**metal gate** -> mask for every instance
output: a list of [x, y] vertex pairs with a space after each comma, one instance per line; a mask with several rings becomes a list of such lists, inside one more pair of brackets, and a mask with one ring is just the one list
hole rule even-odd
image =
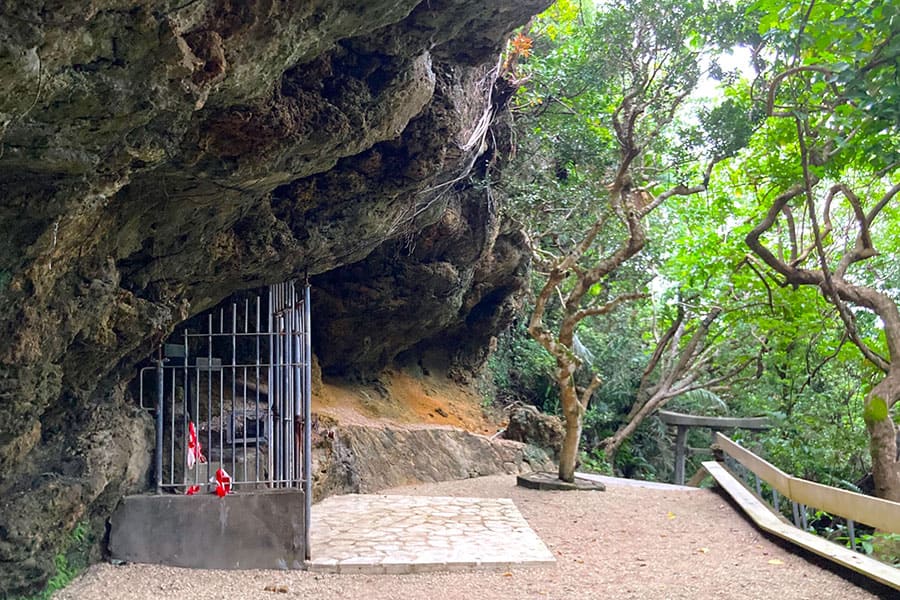
[[304, 492], [304, 531], [308, 532], [311, 497], [310, 422], [311, 364], [309, 286], [288, 282], [269, 286], [267, 298], [251, 297], [226, 304], [209, 313], [198, 331], [186, 329], [163, 345], [162, 356], [140, 372], [141, 405], [156, 412], [156, 492], [227, 494], [233, 491], [286, 487], [301, 488]]

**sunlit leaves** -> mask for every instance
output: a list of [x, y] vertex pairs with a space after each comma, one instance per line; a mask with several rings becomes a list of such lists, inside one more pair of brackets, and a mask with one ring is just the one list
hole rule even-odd
[[578, 33], [582, 20], [583, 3], [570, 0], [557, 0], [542, 16], [538, 25], [538, 31], [552, 42], [556, 42], [561, 36], [570, 36]]
[[[838, 159], [848, 163], [856, 162], [879, 169], [895, 163], [900, 157], [894, 142], [900, 133], [900, 83], [897, 66], [900, 61], [900, 9], [895, 1], [873, 0], [857, 2], [781, 2], [762, 0], [753, 4], [751, 10], [760, 15], [760, 31], [766, 42], [759, 55], [765, 57], [766, 70], [761, 81], [767, 84], [778, 73], [795, 71], [775, 86], [775, 104], [779, 109], [798, 114], [817, 132], [817, 144], [825, 146], [830, 140], [846, 149]], [[846, 143], [851, 133], [856, 139], [852, 145]]]

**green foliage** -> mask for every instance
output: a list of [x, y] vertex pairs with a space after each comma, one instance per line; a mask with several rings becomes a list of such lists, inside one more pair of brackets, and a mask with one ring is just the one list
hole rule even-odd
[[760, 106], [751, 103], [749, 97], [733, 95], [712, 108], [701, 108], [698, 115], [700, 123], [700, 128], [704, 135], [703, 139], [704, 149], [711, 155], [718, 158], [729, 158], [736, 155], [739, 151], [747, 146], [756, 128], [765, 116]]
[[[765, 244], [782, 262], [834, 273], [849, 251], [857, 245], [859, 215], [876, 215], [871, 209], [895, 181], [900, 152], [900, 91], [897, 68], [900, 57], [900, 24], [896, 4], [875, 0], [856, 2], [775, 2], [763, 0], [750, 7], [758, 18], [765, 51], [758, 53], [759, 84], [755, 96], [767, 104], [771, 115], [750, 141], [750, 151], [736, 159], [732, 183], [747, 190], [741, 210], [749, 212], [757, 222], [781, 192], [800, 184], [806, 192], [779, 214], [777, 225], [766, 233]], [[863, 408], [862, 395], [881, 377], [873, 367], [862, 362], [859, 352], [846, 340], [844, 322], [816, 290], [797, 290], [787, 298], [770, 288], [784, 318], [766, 326], [777, 334], [765, 377], [781, 398], [781, 426], [768, 445], [780, 461], [811, 470], [816, 479], [846, 480], [866, 468], [864, 421], [883, 420], [889, 416], [888, 404], [874, 400]], [[844, 279], [858, 286], [867, 286], [897, 301], [897, 270], [894, 261], [868, 260], [851, 264]], [[847, 312], [860, 341], [875, 352], [887, 357], [884, 331], [873, 313], [863, 310]], [[873, 247], [888, 256], [900, 249], [892, 221], [885, 212], [866, 230]], [[827, 200], [826, 191], [839, 181], [854, 192], [856, 207], [842, 195]], [[812, 215], [819, 221], [821, 250], [815, 247]], [[761, 272], [774, 289], [780, 277]]]
[[896, 568], [900, 568], [900, 534], [894, 533], [873, 532], [872, 534], [863, 534], [858, 536], [858, 540], [864, 553], [873, 556], [879, 560]]
[[732, 388], [733, 412], [747, 416], [767, 415], [776, 427], [753, 437], [760, 442], [764, 455], [780, 468], [796, 476], [846, 488], [843, 482], [857, 480], [867, 472], [869, 456], [866, 447], [866, 431], [862, 416], [864, 393], [860, 383], [868, 380], [860, 357], [847, 344], [843, 344], [838, 322], [827, 304], [810, 289], [792, 296], [787, 294], [783, 301], [796, 300], [776, 312], [780, 318], [760, 317], [767, 343], [760, 360], [760, 372], [757, 378]]
[[[760, 15], [759, 30], [775, 53], [770, 59], [772, 71], [782, 70], [787, 66], [822, 66], [822, 71], [811, 71], [804, 77], [792, 82], [779, 91], [783, 98], [805, 111], [814, 120], [817, 115], [832, 121], [828, 129], [836, 134], [841, 127], [863, 125], [858, 138], [846, 148], [846, 157], [861, 161], [876, 170], [895, 162], [898, 157], [895, 137], [900, 119], [900, 84], [897, 79], [897, 61], [900, 54], [900, 10], [895, 2], [872, 0], [858, 2], [818, 1], [814, 3], [794, 2], [785, 3], [762, 0], [752, 5], [752, 10]], [[846, 101], [828, 115], [822, 109], [823, 99], [836, 92]]]
[[[658, 94], [642, 115], [638, 133], [644, 145], [634, 168], [634, 183], [656, 193], [674, 184], [698, 182], [707, 159], [720, 158], [705, 193], [667, 201], [646, 219], [649, 241], [644, 252], [609, 279], [594, 286], [589, 294], [603, 299], [622, 290], [651, 289], [649, 302], [582, 324], [577, 336], [594, 357], [589, 367], [604, 380], [584, 418], [585, 465], [602, 468], [592, 447], [618, 427], [632, 404], [653, 345], [680, 308], [701, 315], [712, 306], [726, 311], [709, 332], [719, 352], [708, 368], [711, 375], [747, 360], [753, 367], [729, 387], [696, 390], [671, 400], [670, 409], [702, 414], [769, 415], [777, 427], [752, 437], [769, 459], [797, 476], [849, 489], [869, 468], [863, 396], [881, 377], [848, 340], [839, 314], [818, 289], [785, 287], [783, 279], [749, 254], [744, 239], [778, 194], [804, 180], [803, 141], [817, 160], [807, 165], [819, 182], [812, 191], [812, 202], [821, 212], [825, 190], [839, 180], [854, 186], [866, 210], [895, 181], [900, 151], [900, 5], [882, 0], [794, 2], [759, 0], [749, 5], [688, 2], [580, 3], [564, 0], [533, 23], [534, 54], [519, 64], [517, 75], [530, 78], [514, 100], [519, 146], [506, 186], [509, 213], [525, 225], [539, 249], [569, 249], [598, 216], [611, 216], [606, 188], [621, 152], [609, 118], [628, 88], [630, 74], [624, 66], [638, 46], [628, 43], [642, 27], [659, 32], [658, 45], [673, 49], [660, 73]], [[552, 408], [550, 358], [520, 330], [521, 337], [494, 362], [498, 383], [515, 396]], [[897, 299], [900, 288], [900, 204], [888, 203], [869, 231], [879, 254], [848, 274], [856, 284], [873, 286]], [[671, 472], [672, 432], [651, 419], [624, 445], [616, 463], [621, 473], [663, 479]], [[839, 199], [830, 207], [834, 227], [824, 241], [827, 263], [834, 269], [846, 249], [856, 244], [853, 207]], [[791, 214], [798, 224], [796, 240], [788, 236], [785, 215], [767, 239], [768, 246], [787, 257], [793, 244], [806, 249], [812, 242], [802, 196]], [[658, 109], [697, 81], [703, 71], [718, 82], [718, 96], [700, 101], [689, 98], [671, 115]], [[886, 356], [887, 346], [880, 323], [870, 311], [853, 310], [857, 331], [871, 348]], [[753, 79], [724, 69], [717, 53], [740, 44], [752, 50]], [[612, 217], [589, 261], [617, 242], [623, 230]], [[871, 405], [866, 417], [891, 417], [887, 405]], [[691, 446], [709, 445], [709, 434], [691, 432]], [[772, 90], [772, 116], [766, 116], [769, 86]], [[806, 264], [817, 268], [815, 252]], [[587, 369], [576, 376], [586, 382]]]
[[80, 573], [80, 569], [70, 565], [67, 558], [64, 554], [60, 554], [55, 557], [54, 561], [56, 569], [56, 574], [48, 581], [47, 586], [44, 592], [37, 597], [39, 598], [50, 598], [57, 591], [62, 589], [67, 585]]
[[[64, 588], [88, 566], [88, 555], [90, 548], [96, 541], [91, 531], [89, 521], [80, 521], [70, 533], [65, 548], [53, 558], [56, 572], [48, 581], [45, 589], [28, 600], [48, 600], [58, 591]], [[24, 597], [18, 600], [26, 600]]]
[[691, 414], [699, 414], [713, 416], [726, 416], [729, 412], [729, 408], [723, 398], [711, 391], [704, 389], [696, 389], [684, 393], [674, 398], [666, 407], [671, 410]]
[[616, 467], [617, 475], [629, 478], [653, 481], [670, 481], [673, 472], [674, 462], [673, 441], [664, 423], [658, 418], [652, 417], [645, 420], [633, 435], [623, 444], [616, 457]]
[[587, 472], [610, 476], [614, 475], [613, 469], [606, 457], [604, 453], [595, 449], [589, 452], [582, 452], [580, 456], [581, 470]]
[[816, 534], [872, 557], [894, 567], [900, 567], [900, 534], [896, 533], [877, 532], [863, 525], [858, 524], [854, 537], [850, 536], [848, 525], [844, 519], [833, 516], [823, 510], [816, 510], [809, 522], [808, 531]]
[[496, 401], [502, 406], [518, 401], [537, 406], [546, 412], [555, 413], [558, 405], [558, 393], [552, 377], [553, 359], [529, 335], [522, 324], [518, 323], [498, 338], [497, 350], [490, 355], [487, 364], [487, 372], [492, 386], [496, 391]]

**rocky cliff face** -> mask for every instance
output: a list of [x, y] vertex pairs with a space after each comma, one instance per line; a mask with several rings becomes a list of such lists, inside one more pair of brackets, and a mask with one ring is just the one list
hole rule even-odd
[[[507, 92], [497, 80], [496, 55], [507, 33], [549, 3], [545, 0], [398, 0], [289, 2], [285, 0], [96, 0], [73, 2], [39, 1], [5, 4], [0, 24], [0, 294], [0, 590], [22, 593], [42, 583], [67, 532], [80, 520], [101, 523], [120, 495], [146, 485], [151, 430], [127, 392], [136, 365], [180, 322], [215, 305], [232, 292], [308, 273], [316, 283], [317, 329], [324, 369], [332, 373], [374, 369], [394, 359], [427, 360], [463, 372], [511, 308], [510, 293], [520, 285], [525, 257], [515, 231], [499, 221], [487, 187], [472, 185], [470, 175], [487, 173], [497, 135], [489, 135]], [[359, 323], [374, 323], [384, 335], [358, 339]]]

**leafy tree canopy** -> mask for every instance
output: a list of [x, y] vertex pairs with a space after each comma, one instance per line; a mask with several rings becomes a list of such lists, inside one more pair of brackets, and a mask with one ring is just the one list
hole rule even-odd
[[[740, 414], [770, 414], [780, 426], [763, 440], [774, 458], [795, 473], [830, 482], [852, 480], [867, 468], [863, 402], [893, 362], [882, 314], [826, 288], [788, 276], [794, 271], [815, 272], [873, 290], [896, 304], [900, 293], [898, 208], [895, 198], [900, 147], [900, 7], [889, 1], [834, 2], [762, 0], [745, 5], [723, 2], [604, 2], [593, 5], [561, 0], [519, 35], [521, 50], [506, 63], [509, 78], [522, 85], [513, 107], [519, 144], [505, 184], [509, 212], [530, 230], [536, 251], [536, 298], [552, 272], [553, 259], [569, 255], [600, 222], [576, 264], [587, 267], [606, 258], [629, 233], [614, 195], [627, 185], [646, 236], [641, 250], [589, 287], [586, 301], [605, 302], [627, 292], [642, 292], [647, 298], [577, 324], [578, 337], [594, 356], [590, 366], [603, 380], [585, 417], [588, 452], [630, 417], [640, 397], [644, 372], [671, 325], [683, 318], [685, 341], [710, 311], [717, 311], [696, 357], [703, 372], [696, 381], [712, 382], [738, 364], [748, 366], [724, 381], [673, 397], [673, 407]], [[565, 321], [565, 306], [578, 280], [561, 277], [546, 299], [546, 322], [550, 328]], [[658, 460], [666, 444], [643, 450], [628, 440], [622, 450], [649, 476], [666, 474]], [[739, 48], [748, 57], [745, 69], [729, 69], [723, 56]], [[786, 268], [780, 270], [744, 242], [754, 237]], [[633, 438], [649, 444], [652, 419]], [[657, 385], [664, 371], [650, 373], [647, 386]], [[774, 210], [770, 226], [759, 231], [761, 219]], [[860, 243], [865, 250], [863, 258], [848, 260]]]

